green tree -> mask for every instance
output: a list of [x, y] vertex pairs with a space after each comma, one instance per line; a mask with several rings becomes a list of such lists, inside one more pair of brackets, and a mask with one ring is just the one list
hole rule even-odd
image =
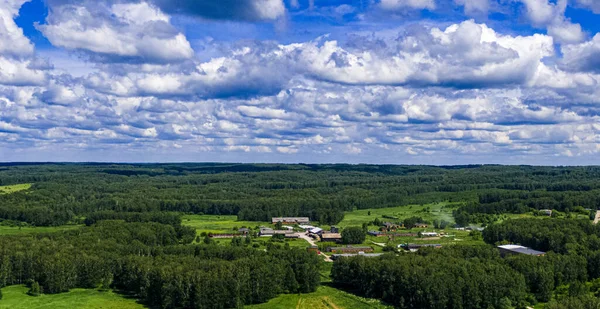
[[343, 230], [341, 234], [342, 238], [342, 242], [345, 244], [359, 244], [364, 242], [366, 238], [366, 234], [362, 228], [360, 227], [348, 227]]
[[31, 285], [30, 290], [29, 288], [28, 294], [32, 296], [36, 296], [36, 297], [41, 295], [41, 288], [38, 282], [36, 281], [34, 281]]

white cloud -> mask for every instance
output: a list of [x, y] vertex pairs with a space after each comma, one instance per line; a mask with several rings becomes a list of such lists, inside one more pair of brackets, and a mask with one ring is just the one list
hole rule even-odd
[[590, 40], [580, 44], [564, 46], [561, 48], [563, 55], [564, 68], [567, 70], [582, 71], [593, 72], [600, 73], [600, 33], [598, 33]]
[[168, 16], [164, 15], [160, 10], [143, 2], [137, 3], [117, 4], [106, 6], [99, 2], [92, 12], [91, 7], [66, 4], [53, 7], [47, 19], [47, 23], [38, 27], [53, 45], [69, 49], [89, 52], [98, 57], [93, 60], [116, 61], [130, 58], [145, 62], [166, 62], [181, 61], [193, 57], [193, 51], [185, 36], [177, 31], [170, 25]]
[[458, 5], [464, 6], [464, 10], [465, 14], [469, 16], [486, 15], [488, 14], [489, 6], [489, 0], [454, 0], [454, 2]]
[[568, 3], [567, 0], [559, 0], [555, 3], [553, 3], [548, 0], [520, 0], [525, 4], [528, 17], [534, 26], [543, 27], [547, 28], [549, 35], [553, 36], [557, 42], [567, 44], [582, 42], [585, 38], [585, 34], [579, 24], [572, 23], [570, 20], [565, 17], [565, 11]]

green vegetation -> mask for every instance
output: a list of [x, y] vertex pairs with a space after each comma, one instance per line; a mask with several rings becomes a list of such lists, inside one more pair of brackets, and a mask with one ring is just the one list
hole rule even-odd
[[[423, 218], [425, 221], [432, 222], [435, 220], [444, 220], [453, 223], [452, 210], [462, 204], [456, 203], [438, 202], [440, 203], [434, 203], [419, 205], [410, 205], [386, 208], [373, 208], [356, 210], [345, 213], [344, 219], [337, 225], [341, 227], [352, 226], [359, 226], [366, 222], [372, 222], [375, 218], [379, 218], [383, 221], [400, 221], [407, 218], [415, 216]], [[398, 219], [386, 219], [382, 216], [394, 217]]]
[[21, 285], [6, 287], [2, 289], [3, 297], [0, 303], [0, 309], [95, 309], [99, 308], [108, 309], [141, 309], [146, 307], [137, 303], [135, 299], [126, 298], [119, 294], [110, 291], [102, 292], [91, 289], [74, 289], [66, 293], [49, 295], [43, 295], [36, 297], [27, 295], [28, 288]]
[[10, 185], [0, 186], [0, 195], [4, 194], [8, 194], [21, 191], [27, 190], [31, 188], [32, 184], [28, 183], [24, 184], [20, 184]]
[[270, 222], [241, 221], [237, 221], [237, 216], [233, 215], [186, 215], [182, 217], [182, 224], [189, 227], [195, 228], [198, 234], [204, 233], [230, 233], [237, 232], [238, 228], [247, 227], [253, 229], [258, 226], [271, 226]]
[[0, 224], [0, 235], [26, 235], [37, 234], [58, 232], [65, 231], [73, 230], [82, 226], [80, 225], [67, 225], [52, 227], [34, 227], [23, 224], [23, 226], [8, 225], [4, 225]]
[[286, 309], [290, 308], [303, 309], [376, 309], [393, 308], [383, 304], [379, 301], [375, 299], [370, 299], [361, 297], [327, 286], [321, 286], [316, 292], [307, 294], [295, 295], [285, 294], [273, 299], [266, 303], [257, 305], [246, 306], [245, 309]]

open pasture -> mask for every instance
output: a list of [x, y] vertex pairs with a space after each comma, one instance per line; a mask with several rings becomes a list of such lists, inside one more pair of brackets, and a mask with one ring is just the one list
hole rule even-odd
[[24, 184], [20, 184], [12, 185], [0, 186], [0, 195], [4, 194], [8, 194], [16, 192], [21, 191], [27, 190], [31, 188], [32, 184], [28, 183]]
[[3, 297], [0, 301], [0, 309], [100, 309], [141, 309], [146, 307], [136, 302], [136, 300], [127, 298], [111, 291], [102, 292], [91, 289], [74, 289], [66, 293], [48, 295], [44, 294], [37, 297], [27, 295], [28, 288], [23, 285], [2, 288]]

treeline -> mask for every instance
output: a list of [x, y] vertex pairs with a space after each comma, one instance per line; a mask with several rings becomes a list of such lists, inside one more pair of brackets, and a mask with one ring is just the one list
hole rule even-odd
[[305, 293], [315, 291], [319, 283], [319, 260], [317, 256], [304, 250], [270, 246], [266, 252], [242, 246], [191, 245], [183, 238], [179, 237], [174, 226], [152, 222], [138, 223], [126, 223], [122, 221], [100, 221], [94, 225], [69, 232], [34, 236], [0, 237], [0, 286], [23, 284], [39, 287], [43, 293], [61, 293], [73, 288], [115, 288], [134, 295], [149, 306], [164, 308], [239, 308], [244, 305], [264, 302], [282, 293]]
[[11, 164], [0, 167], [0, 185], [23, 183], [34, 183], [29, 191], [0, 195], [0, 219], [23, 221], [35, 225], [59, 225], [74, 221], [81, 217], [92, 217], [92, 213], [110, 211], [122, 213], [171, 212], [224, 215], [238, 215], [240, 220], [266, 221], [275, 216], [305, 216], [325, 224], [335, 224], [342, 220], [344, 212], [356, 209], [377, 208], [447, 201], [463, 202], [467, 205], [455, 214], [461, 222], [481, 221], [477, 214], [519, 213], [533, 209], [550, 208], [563, 211], [578, 206], [596, 209], [600, 202], [600, 167], [466, 166], [443, 167], [425, 166], [361, 165], [342, 165], [224, 164], [212, 163], [208, 164]]
[[334, 284], [354, 290], [365, 296], [382, 299], [398, 308], [436, 308], [443, 309], [461, 308], [466, 309], [523, 307], [527, 299], [525, 278], [503, 262], [496, 253], [487, 248], [474, 247], [457, 250], [457, 248], [422, 250], [421, 254], [410, 254], [398, 256], [390, 255], [378, 258], [355, 257], [338, 259], [334, 264], [331, 274]]

